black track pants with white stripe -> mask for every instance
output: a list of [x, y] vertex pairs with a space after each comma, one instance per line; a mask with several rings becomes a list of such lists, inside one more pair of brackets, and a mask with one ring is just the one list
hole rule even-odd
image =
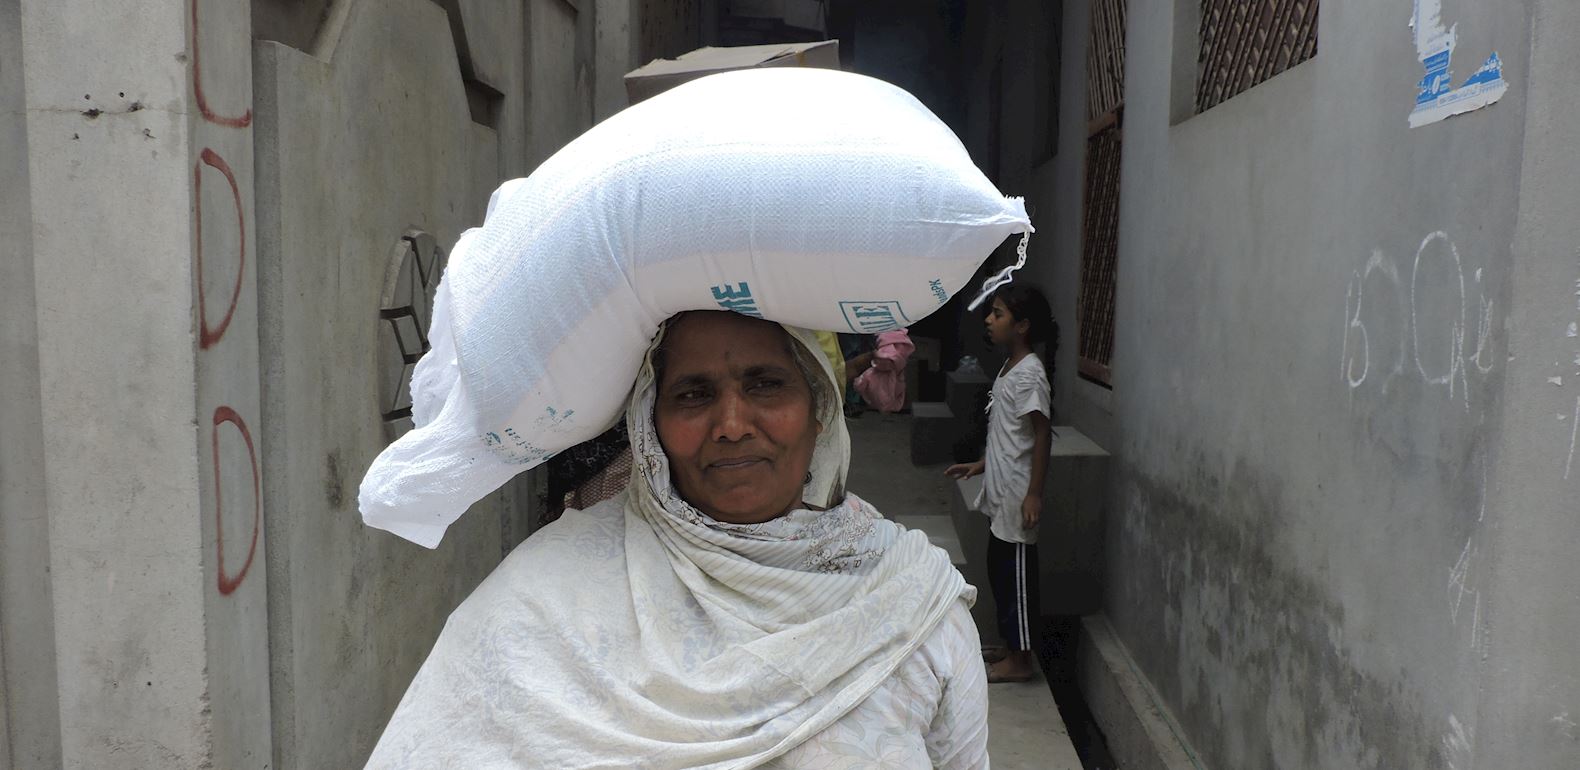
[[996, 606], [999, 633], [1010, 650], [1031, 650], [1036, 639], [1040, 610], [1038, 584], [1039, 574], [1036, 545], [1003, 541], [990, 533], [987, 554], [987, 568]]

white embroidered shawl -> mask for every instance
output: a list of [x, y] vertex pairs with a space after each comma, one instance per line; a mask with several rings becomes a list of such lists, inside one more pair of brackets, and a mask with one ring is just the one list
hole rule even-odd
[[[369, 761], [368, 768], [503, 767], [588, 768], [751, 768], [773, 759], [828, 727], [873, 692], [923, 642], [956, 600], [975, 596], [945, 555], [919, 531], [905, 531], [843, 489], [850, 445], [838, 396], [821, 398], [820, 432], [805, 498], [827, 511], [798, 510], [769, 522], [749, 526], [716, 522], [678, 498], [651, 420], [655, 389], [650, 353], [635, 383], [627, 419], [634, 452], [633, 483], [621, 496], [583, 512], [572, 511], [519, 546], [456, 611], [404, 697]], [[833, 394], [831, 369], [810, 333], [790, 328], [803, 362]]]

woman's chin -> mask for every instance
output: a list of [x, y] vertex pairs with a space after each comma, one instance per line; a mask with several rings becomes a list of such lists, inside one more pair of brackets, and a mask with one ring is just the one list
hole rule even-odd
[[722, 504], [711, 506], [710, 516], [719, 521], [741, 524], [761, 523], [781, 516], [794, 506], [793, 502], [788, 505], [778, 504], [758, 494], [753, 494], [756, 490], [741, 490], [746, 493], [723, 494], [716, 497]]

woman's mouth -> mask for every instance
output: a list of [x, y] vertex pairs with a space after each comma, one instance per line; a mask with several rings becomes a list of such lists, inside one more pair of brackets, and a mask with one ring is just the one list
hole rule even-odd
[[759, 464], [767, 462], [764, 458], [758, 457], [734, 457], [719, 460], [709, 464], [708, 468], [711, 470], [738, 470], [753, 467]]

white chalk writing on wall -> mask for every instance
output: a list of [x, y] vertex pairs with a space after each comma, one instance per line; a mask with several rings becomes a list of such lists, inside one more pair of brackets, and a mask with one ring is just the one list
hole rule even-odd
[[[1455, 242], [1443, 230], [1426, 235], [1415, 252], [1407, 285], [1396, 261], [1380, 249], [1374, 250], [1364, 265], [1354, 270], [1346, 288], [1345, 325], [1341, 357], [1341, 378], [1353, 392], [1373, 378], [1373, 358], [1390, 346], [1394, 351], [1391, 370], [1384, 376], [1380, 392], [1386, 394], [1392, 378], [1405, 374], [1408, 361], [1426, 384], [1445, 388], [1450, 398], [1459, 398], [1468, 412], [1470, 391], [1469, 371], [1485, 375], [1494, 372], [1497, 361], [1491, 348], [1495, 302], [1487, 297], [1482, 268], [1473, 273], [1474, 304], [1467, 284], [1464, 261]], [[1397, 319], [1368, 311], [1367, 291], [1375, 296], [1378, 291], [1390, 292], [1399, 309]], [[1474, 346], [1469, 345], [1469, 319], [1474, 309]], [[1394, 345], [1382, 346], [1378, 333], [1393, 335]]]
[[[1563, 469], [1563, 479], [1567, 481], [1574, 475], [1574, 465], [1577, 442], [1580, 437], [1580, 397], [1577, 397], [1573, 415], [1561, 413], [1556, 417], [1560, 423], [1567, 421], [1569, 429], [1568, 446]], [[1570, 321], [1564, 332], [1566, 341], [1570, 348], [1575, 377], [1580, 378], [1580, 321]], [[1576, 277], [1573, 284], [1574, 298], [1573, 312], [1580, 317], [1580, 250], [1577, 250], [1575, 256]], [[1561, 377], [1556, 381], [1561, 387]], [[1549, 378], [1549, 382], [1553, 382], [1554, 378]]]
[[[1412, 268], [1410, 285], [1411, 339], [1417, 371], [1428, 384], [1447, 385], [1450, 398], [1455, 395], [1456, 384], [1463, 385], [1462, 392], [1468, 392], [1463, 363], [1466, 294], [1465, 290], [1462, 259], [1456, 246], [1445, 233], [1438, 231], [1427, 236], [1417, 250]], [[1437, 255], [1442, 254], [1452, 258], [1453, 280], [1457, 282], [1458, 313], [1451, 322], [1447, 339], [1437, 341], [1448, 343], [1447, 369], [1438, 374], [1430, 374], [1423, 362], [1422, 332], [1419, 317], [1427, 301], [1420, 290], [1424, 254]], [[1429, 250], [1429, 246], [1440, 241], [1447, 247], [1441, 250]], [[1426, 264], [1429, 274], [1434, 260], [1429, 257]]]
[[[1368, 392], [1386, 396], [1395, 380], [1413, 379], [1461, 404], [1467, 415], [1471, 409], [1471, 389], [1496, 370], [1499, 359], [1494, 350], [1495, 307], [1484, 268], [1471, 267], [1452, 238], [1442, 230], [1425, 235], [1402, 270], [1401, 263], [1381, 249], [1374, 249], [1364, 263], [1351, 272], [1345, 294], [1344, 334], [1341, 356], [1341, 379], [1352, 394]], [[1478, 581], [1480, 569], [1479, 535], [1485, 518], [1488, 477], [1486, 459], [1482, 458], [1478, 517], [1446, 573], [1447, 622], [1462, 634], [1468, 624], [1469, 650], [1484, 657], [1489, 645]]]
[[1567, 481], [1572, 475], [1577, 438], [1580, 438], [1580, 397], [1577, 397], [1574, 415], [1570, 421], [1570, 432], [1569, 445], [1563, 478]]
[[1442, 738], [1445, 762], [1450, 770], [1470, 770], [1473, 766], [1473, 757], [1474, 731], [1462, 724], [1455, 714], [1450, 713], [1448, 717], [1449, 728]]

